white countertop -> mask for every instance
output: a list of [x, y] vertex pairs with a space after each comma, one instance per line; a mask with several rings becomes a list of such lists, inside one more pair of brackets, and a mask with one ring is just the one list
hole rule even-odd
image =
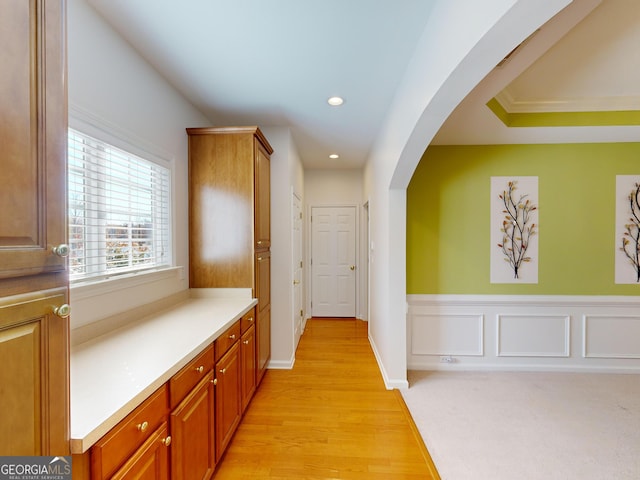
[[71, 453], [83, 453], [152, 393], [167, 381], [225, 330], [258, 303], [248, 295], [221, 297], [200, 292], [197, 298], [190, 298], [173, 307], [101, 336], [72, 347], [70, 364], [71, 444]]

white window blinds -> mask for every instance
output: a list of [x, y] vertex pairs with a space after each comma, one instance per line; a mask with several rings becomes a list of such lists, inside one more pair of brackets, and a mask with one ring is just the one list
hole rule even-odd
[[144, 159], [69, 128], [68, 145], [68, 176], [69, 244], [70, 248], [69, 263], [71, 281], [106, 278], [115, 275], [171, 265], [170, 213], [171, 209], [170, 188], [170, 169]]

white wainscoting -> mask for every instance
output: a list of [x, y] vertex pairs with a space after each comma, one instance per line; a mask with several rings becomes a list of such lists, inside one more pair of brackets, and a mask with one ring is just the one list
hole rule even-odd
[[469, 295], [408, 295], [407, 335], [408, 369], [559, 371], [578, 371], [640, 373], [640, 297], [623, 296], [522, 296]]

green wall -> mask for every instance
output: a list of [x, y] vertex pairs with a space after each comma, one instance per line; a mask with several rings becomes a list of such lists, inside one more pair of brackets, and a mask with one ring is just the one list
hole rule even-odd
[[[640, 285], [618, 285], [614, 284], [615, 224], [615, 175], [640, 175], [640, 143], [595, 144], [494, 145], [486, 146], [429, 146], [411, 180], [407, 193], [407, 293], [418, 294], [640, 295]], [[490, 232], [490, 180], [491, 176], [539, 176], [538, 207], [538, 284], [490, 284]]]

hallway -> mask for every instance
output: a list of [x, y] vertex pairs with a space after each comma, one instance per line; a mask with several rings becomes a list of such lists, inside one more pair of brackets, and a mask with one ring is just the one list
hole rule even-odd
[[268, 370], [214, 476], [215, 480], [234, 479], [395, 479], [439, 479], [422, 441], [417, 433], [399, 392], [386, 390], [367, 337], [367, 323], [358, 319], [322, 319], [308, 320], [296, 354], [296, 362], [293, 370]]

